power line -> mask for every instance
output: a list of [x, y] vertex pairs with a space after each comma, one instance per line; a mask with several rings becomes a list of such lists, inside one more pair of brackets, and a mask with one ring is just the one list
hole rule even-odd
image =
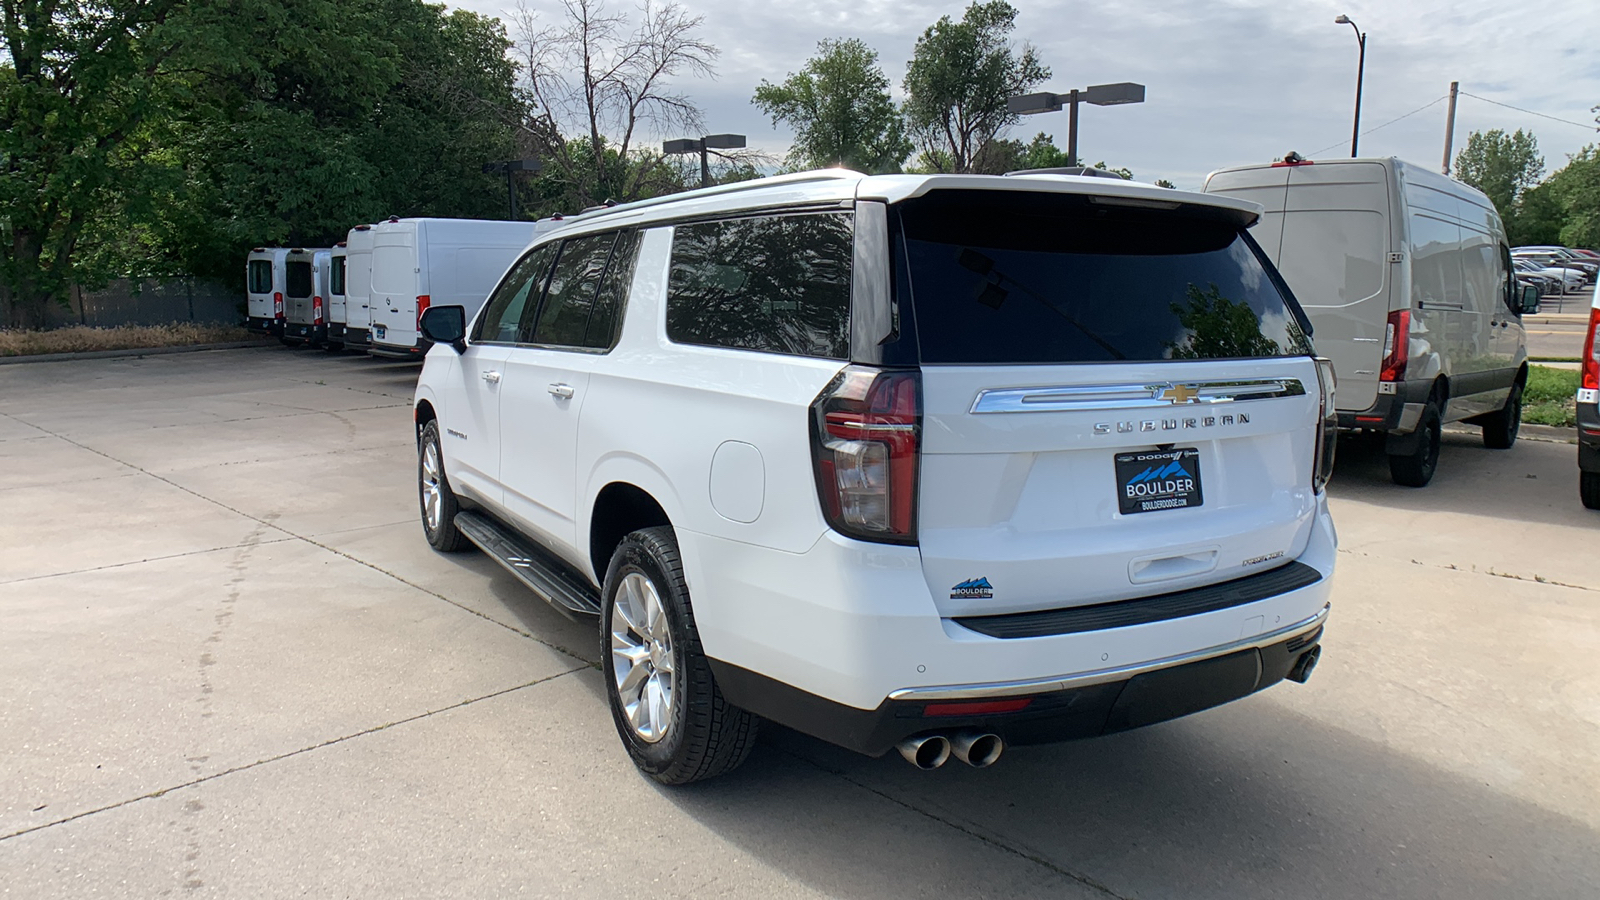
[[1463, 91], [1459, 91], [1461, 95], [1473, 98], [1484, 102], [1562, 123], [1572, 125], [1592, 131], [1600, 131], [1594, 124], [1580, 123], [1529, 110], [1486, 98]]
[[[1388, 121], [1366, 131], [1361, 132], [1361, 136], [1365, 136], [1430, 108], [1447, 99], [1449, 95], [1444, 95], [1412, 111]], [[1341, 146], [1345, 141], [1342, 140], [1309, 155], [1313, 158], [1327, 151]]]

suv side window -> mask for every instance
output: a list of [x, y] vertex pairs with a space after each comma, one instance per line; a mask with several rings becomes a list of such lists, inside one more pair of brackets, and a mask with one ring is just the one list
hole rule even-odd
[[534, 248], [515, 264], [491, 295], [484, 312], [478, 321], [471, 337], [473, 342], [510, 343], [517, 341], [519, 324], [526, 309], [536, 306], [557, 247], [553, 243]]
[[608, 349], [612, 346], [633, 279], [638, 250], [642, 235], [637, 230], [620, 234], [599, 288], [584, 336], [583, 346], [598, 349]]
[[666, 333], [673, 342], [843, 360], [848, 354], [852, 233], [851, 213], [832, 212], [755, 217], [675, 226], [668, 287]]
[[587, 328], [600, 286], [601, 279], [618, 235], [612, 232], [581, 237], [564, 241], [536, 320], [531, 329], [523, 332], [523, 340], [537, 344], [567, 347], [584, 347]]

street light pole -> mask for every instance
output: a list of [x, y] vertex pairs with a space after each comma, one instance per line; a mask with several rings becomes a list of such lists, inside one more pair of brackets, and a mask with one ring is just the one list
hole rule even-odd
[[1060, 111], [1064, 107], [1069, 107], [1069, 127], [1067, 153], [1069, 166], [1078, 166], [1077, 142], [1079, 103], [1088, 103], [1092, 105], [1106, 106], [1142, 103], [1145, 98], [1145, 86], [1137, 83], [1118, 83], [1090, 86], [1085, 89], [1073, 89], [1066, 93], [1041, 92], [1007, 98], [1007, 112], [1023, 115]]
[[1335, 24], [1349, 24], [1355, 32], [1358, 38], [1359, 49], [1358, 66], [1353, 129], [1352, 134], [1351, 157], [1355, 158], [1358, 154], [1359, 131], [1362, 91], [1364, 76], [1364, 62], [1366, 35], [1362, 33], [1354, 21], [1345, 15], [1340, 15], [1335, 20]]
[[668, 155], [699, 152], [701, 164], [702, 187], [708, 187], [712, 184], [709, 166], [709, 155], [712, 150], [745, 148], [746, 144], [746, 136], [737, 134], [704, 135], [701, 139], [677, 139], [663, 142], [663, 153]]

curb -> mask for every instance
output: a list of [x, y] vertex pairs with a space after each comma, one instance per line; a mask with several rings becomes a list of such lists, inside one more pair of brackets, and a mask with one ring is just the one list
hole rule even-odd
[[136, 348], [114, 350], [11, 356], [0, 357], [0, 365], [18, 364], [149, 356], [202, 351], [266, 348], [274, 345], [265, 341], [243, 341], [168, 347]]

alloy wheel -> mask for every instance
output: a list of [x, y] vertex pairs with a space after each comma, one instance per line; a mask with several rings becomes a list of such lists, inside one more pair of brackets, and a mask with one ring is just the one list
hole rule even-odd
[[674, 667], [672, 635], [661, 598], [654, 583], [642, 573], [630, 572], [621, 581], [612, 600], [610, 635], [611, 666], [618, 696], [633, 733], [646, 743], [655, 743], [664, 738], [672, 725], [674, 696]]

